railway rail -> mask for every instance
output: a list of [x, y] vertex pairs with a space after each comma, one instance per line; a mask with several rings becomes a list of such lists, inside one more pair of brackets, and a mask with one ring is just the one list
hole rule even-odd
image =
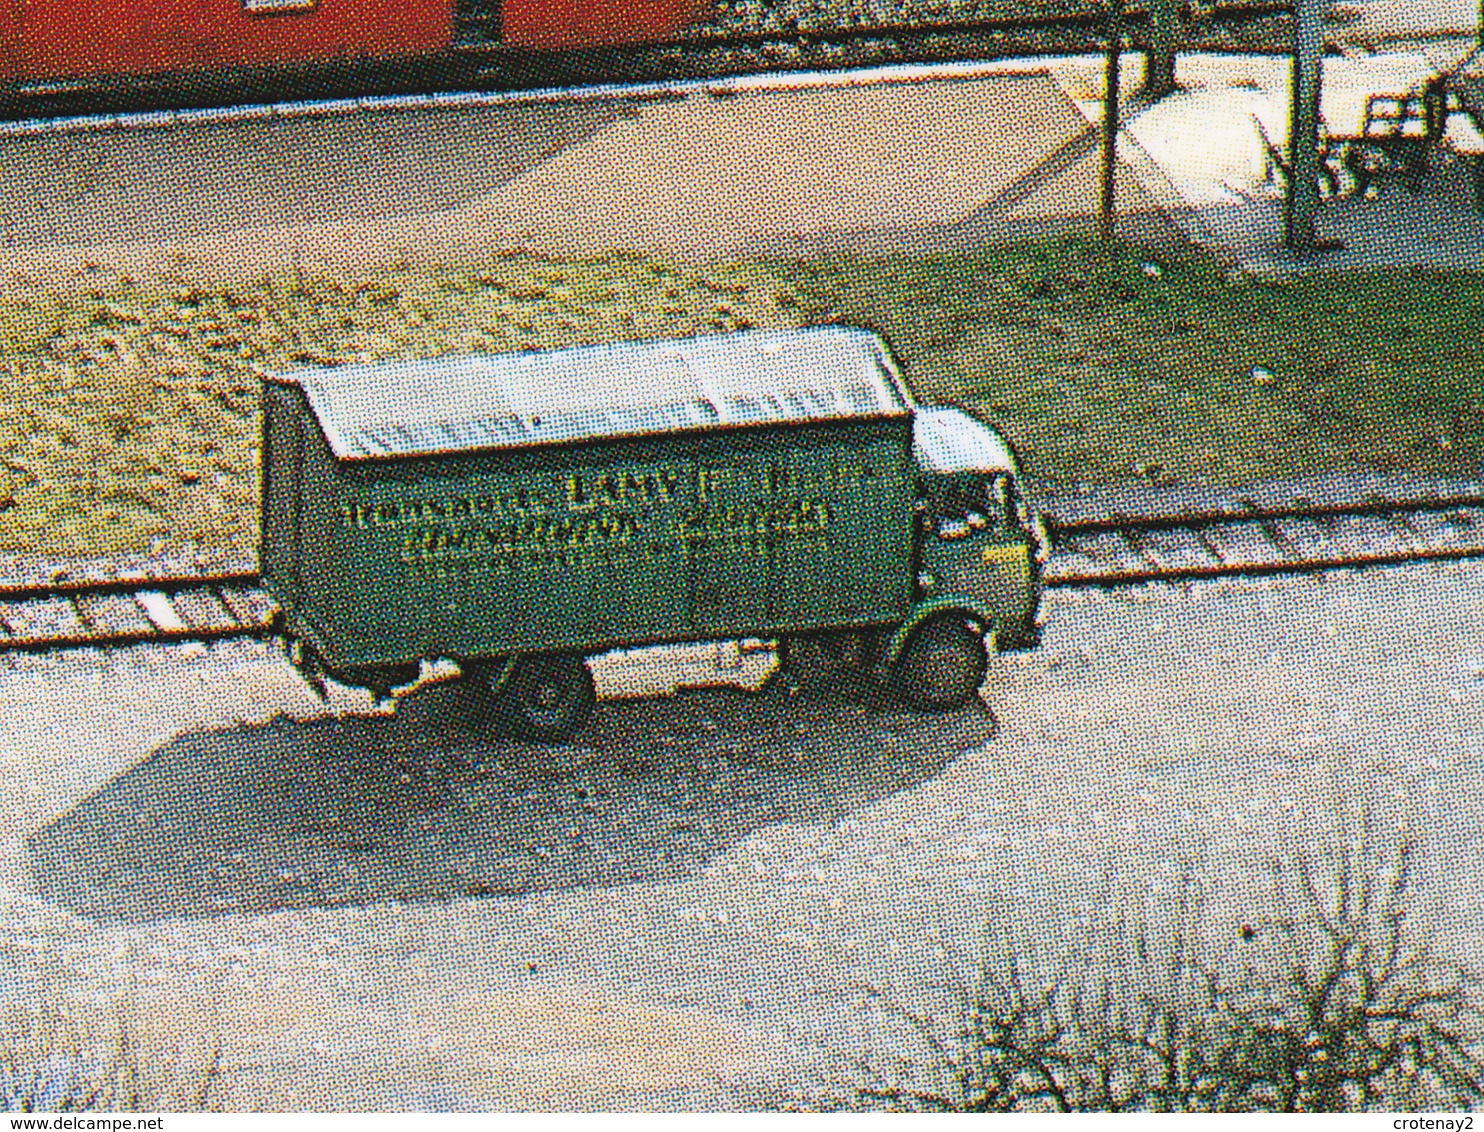
[[[1163, 516], [1112, 517], [1050, 525], [1053, 552], [1043, 568], [1047, 588], [1106, 588], [1152, 583], [1174, 583], [1227, 577], [1276, 575], [1484, 558], [1484, 496], [1420, 502], [1322, 506]], [[275, 607], [253, 572], [195, 576], [122, 578], [108, 581], [72, 581], [33, 585], [0, 585], [0, 651], [37, 653], [81, 647], [117, 647], [271, 636], [276, 632]]]

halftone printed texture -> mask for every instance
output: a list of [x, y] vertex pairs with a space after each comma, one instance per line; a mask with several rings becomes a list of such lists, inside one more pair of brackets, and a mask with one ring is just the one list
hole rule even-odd
[[[341, 688], [323, 706], [260, 644], [49, 655], [6, 663], [0, 684], [0, 995], [52, 1002], [72, 1020], [55, 1039], [16, 1017], [2, 1093], [12, 1105], [56, 1101], [83, 1076], [69, 1056], [79, 1044], [107, 1063], [124, 1000], [135, 1057], [213, 1081], [205, 1105], [232, 1109], [705, 1107], [860, 1103], [875, 1081], [839, 1078], [896, 1033], [861, 989], [891, 985], [912, 1005], [935, 1006], [941, 951], [973, 951], [985, 925], [1012, 919], [1035, 946], [1074, 938], [1078, 910], [1100, 908], [1110, 873], [1136, 894], [1195, 870], [1213, 946], [1267, 932], [1278, 913], [1269, 865], [1354, 804], [1416, 831], [1417, 918], [1432, 916], [1441, 963], [1478, 963], [1483, 895], [1474, 768], [1484, 731], [1477, 567], [1457, 565], [1049, 597], [1039, 647], [992, 659], [983, 710], [916, 716], [832, 678], [751, 697], [718, 689], [665, 696], [675, 684], [763, 674], [734, 654], [611, 660], [591, 727], [566, 747], [508, 743], [460, 728], [456, 689], [428, 690], [390, 716]], [[1352, 266], [1451, 268], [1398, 280], [1392, 305], [1384, 275], [1275, 285], [1248, 269], [1272, 266], [1273, 201], [1236, 202], [1230, 228], [1181, 213], [1182, 176], [1129, 143], [1118, 187], [1133, 248], [1054, 242], [1003, 257], [989, 242], [1083, 227], [1093, 212], [1092, 71], [563, 110], [222, 126], [218, 131], [7, 140], [6, 391], [25, 424], [3, 440], [13, 517], [41, 515], [20, 555], [106, 553], [148, 511], [148, 537], [250, 546], [256, 366], [695, 332], [716, 320], [781, 326], [842, 316], [890, 332], [922, 393], [961, 398], [1008, 427], [1041, 481], [1061, 487], [1134, 481], [1143, 490], [1352, 469], [1465, 477], [1478, 445], [1477, 253], [1463, 160], [1442, 164], [1414, 198], [1399, 184], [1327, 211]], [[111, 459], [119, 474], [200, 504], [121, 503], [101, 493]], [[1238, 171], [1245, 135], [1214, 165]], [[1188, 249], [1214, 236], [1215, 265]]]

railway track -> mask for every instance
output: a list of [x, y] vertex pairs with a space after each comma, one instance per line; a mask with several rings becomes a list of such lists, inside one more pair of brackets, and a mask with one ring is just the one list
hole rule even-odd
[[[1047, 588], [1106, 588], [1159, 582], [1172, 583], [1227, 577], [1293, 574], [1484, 557], [1484, 497], [1430, 502], [1301, 507], [1160, 517], [1114, 517], [1049, 526], [1054, 550], [1043, 571]], [[0, 586], [0, 652], [41, 652], [80, 647], [110, 647], [271, 636], [275, 607], [253, 573]]]
[[[1100, 49], [1108, 32], [1109, 20], [1105, 4], [1089, 4], [1082, 11], [951, 20], [931, 19], [894, 23], [853, 23], [845, 27], [818, 22], [762, 31], [694, 32], [664, 43], [649, 45], [632, 53], [634, 59], [651, 64], [668, 51], [699, 59], [709, 52], [733, 52], [752, 48], [771, 55], [786, 47], [798, 50], [834, 48], [879, 41], [893, 42], [907, 55], [935, 40], [981, 41], [995, 54], [1074, 54]], [[1248, 38], [1254, 50], [1260, 43], [1288, 51], [1291, 45], [1282, 37], [1291, 30], [1292, 0], [1240, 0], [1215, 4], [1203, 18], [1189, 22], [1182, 32], [1182, 50], [1202, 50], [1217, 47], [1240, 48]], [[1121, 25], [1134, 50], [1147, 45], [1151, 21], [1148, 9], [1136, 6], [1125, 12]]]
[[148, 643], [200, 642], [238, 637], [267, 636], [272, 632], [273, 605], [255, 573], [238, 573], [164, 578], [127, 578], [96, 582], [63, 582], [41, 585], [0, 585], [0, 652], [41, 652], [70, 647], [117, 647]]
[[1054, 551], [1044, 568], [1045, 587], [1108, 587], [1147, 583], [1314, 572], [1484, 557], [1484, 497], [1473, 498], [1403, 503], [1376, 502], [1354, 505], [1319, 505], [1234, 512], [1087, 520], [1049, 527]]

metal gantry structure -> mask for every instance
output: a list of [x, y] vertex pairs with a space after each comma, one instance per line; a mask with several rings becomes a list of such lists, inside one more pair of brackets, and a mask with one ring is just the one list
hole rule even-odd
[[1322, 16], [1323, 0], [1294, 0], [1295, 14], [1290, 107], [1289, 151], [1290, 173], [1284, 207], [1284, 244], [1292, 252], [1302, 255], [1318, 250], [1317, 217], [1319, 206], [1319, 121], [1323, 43]]

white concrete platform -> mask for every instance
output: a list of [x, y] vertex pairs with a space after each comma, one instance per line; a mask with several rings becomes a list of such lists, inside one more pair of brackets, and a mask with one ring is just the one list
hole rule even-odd
[[[1320, 238], [1343, 243], [1343, 248], [1295, 260], [1282, 246], [1281, 188], [1269, 147], [1284, 151], [1288, 144], [1290, 62], [1282, 57], [1195, 55], [1181, 57], [1176, 71], [1181, 91], [1147, 107], [1131, 101], [1125, 113], [1119, 153], [1188, 238], [1255, 271], [1290, 270], [1309, 266], [1335, 269], [1404, 264], [1465, 268], [1484, 267], [1484, 220], [1474, 208], [1469, 162], [1484, 158], [1484, 138], [1462, 114], [1451, 118], [1444, 148], [1420, 191], [1413, 192], [1397, 181], [1378, 182], [1374, 199], [1334, 199], [1321, 205]], [[1419, 50], [1329, 57], [1324, 65], [1320, 119], [1331, 138], [1359, 137], [1364, 133], [1367, 101], [1374, 95], [1402, 95], [1419, 90], [1438, 68], [1428, 55]], [[1048, 70], [1091, 123], [1101, 120], [1101, 60], [1088, 56], [1055, 63]], [[1137, 90], [1143, 63], [1133, 58], [1124, 77], [1129, 90]]]

